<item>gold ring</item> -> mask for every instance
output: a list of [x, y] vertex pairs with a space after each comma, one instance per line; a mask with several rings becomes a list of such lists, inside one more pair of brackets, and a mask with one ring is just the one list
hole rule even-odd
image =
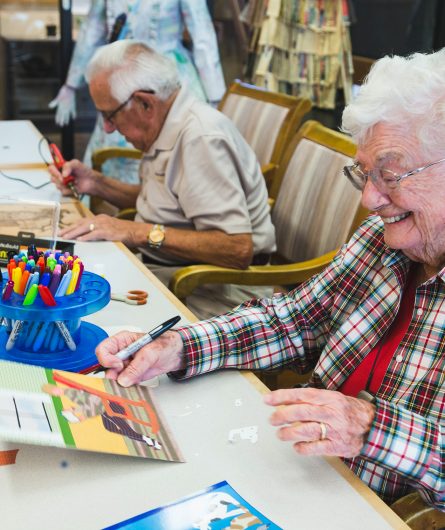
[[320, 441], [322, 441], [326, 439], [327, 437], [327, 427], [325, 423], [321, 422], [319, 423], [321, 432]]
[[89, 227], [89, 231], [91, 232], [94, 231], [95, 227], [94, 223], [90, 223]]

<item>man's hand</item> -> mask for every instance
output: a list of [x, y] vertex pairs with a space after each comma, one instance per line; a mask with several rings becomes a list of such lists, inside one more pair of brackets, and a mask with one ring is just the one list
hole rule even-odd
[[124, 331], [102, 341], [96, 348], [96, 354], [101, 365], [107, 368], [106, 377], [117, 381], [120, 385], [127, 387], [168, 372], [180, 370], [185, 368], [185, 361], [183, 355], [183, 343], [180, 335], [173, 330], [165, 333], [154, 341], [140, 349], [130, 361], [122, 361], [114, 355], [118, 352], [140, 338], [144, 334]]
[[[274, 391], [264, 397], [265, 404], [279, 407], [272, 415], [270, 419], [271, 425], [280, 426], [277, 435], [281, 440], [293, 442], [296, 453], [307, 455], [329, 455], [345, 457], [353, 457], [359, 454], [364, 444], [375, 414], [375, 406], [362, 400], [344, 395], [340, 392], [310, 388], [286, 389]], [[324, 433], [326, 438], [322, 440]]]
[[75, 239], [79, 241], [93, 241], [98, 240], [119, 241], [130, 247], [135, 247], [139, 245], [144, 241], [149, 230], [148, 225], [137, 222], [118, 219], [105, 214], [101, 214], [96, 216], [87, 218], [60, 231], [59, 236], [65, 239]]
[[74, 159], [65, 163], [61, 171], [58, 170], [54, 165], [50, 165], [48, 168], [52, 181], [64, 196], [69, 196], [73, 194], [68, 187], [64, 185], [64, 179], [70, 175], [74, 177], [74, 185], [79, 194], [94, 194], [95, 186], [101, 174], [93, 170], [78, 160]]

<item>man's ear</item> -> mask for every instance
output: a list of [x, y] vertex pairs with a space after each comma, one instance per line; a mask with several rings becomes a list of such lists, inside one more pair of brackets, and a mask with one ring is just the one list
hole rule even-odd
[[142, 106], [144, 110], [148, 110], [149, 109], [153, 106], [151, 98], [153, 97], [152, 94], [147, 93], [143, 91], [137, 91], [134, 96], [135, 100], [139, 102]]

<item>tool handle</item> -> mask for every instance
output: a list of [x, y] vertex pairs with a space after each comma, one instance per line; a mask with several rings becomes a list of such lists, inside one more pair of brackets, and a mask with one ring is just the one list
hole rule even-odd
[[63, 178], [63, 183], [65, 186], [69, 186], [69, 185], [74, 183], [75, 179], [73, 175], [69, 175]]
[[65, 164], [65, 160], [61, 152], [55, 143], [51, 143], [50, 142], [49, 147], [54, 163], [57, 168], [57, 169], [61, 170], [64, 164]]

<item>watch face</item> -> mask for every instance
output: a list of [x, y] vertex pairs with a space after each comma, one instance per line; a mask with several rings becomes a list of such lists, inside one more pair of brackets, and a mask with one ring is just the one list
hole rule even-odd
[[165, 236], [164, 231], [157, 229], [156, 230], [152, 230], [149, 235], [149, 240], [154, 243], [158, 243], [163, 241]]

